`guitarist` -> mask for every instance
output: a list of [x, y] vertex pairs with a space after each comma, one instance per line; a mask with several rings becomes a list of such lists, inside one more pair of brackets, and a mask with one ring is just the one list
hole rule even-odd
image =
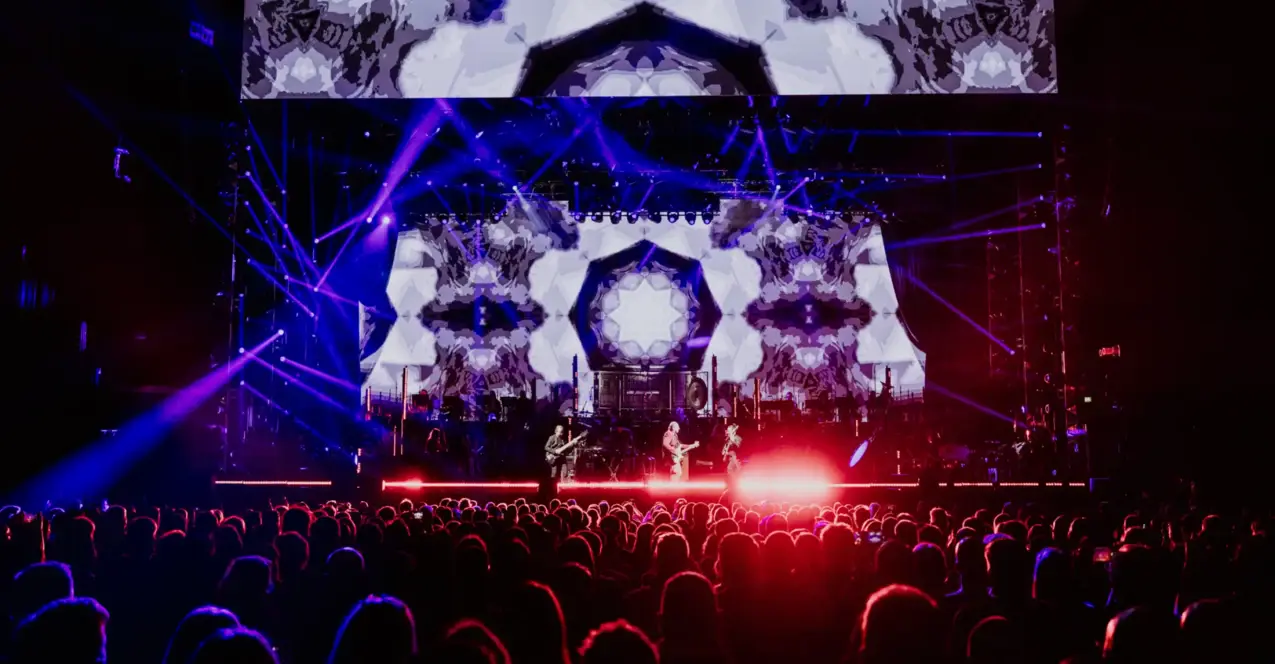
[[550, 467], [550, 477], [559, 479], [561, 481], [569, 481], [574, 475], [575, 456], [571, 449], [584, 438], [587, 432], [583, 432], [578, 436], [568, 441], [565, 436], [565, 431], [563, 425], [558, 425], [547, 441], [544, 448], [546, 461]]
[[742, 438], [738, 433], [738, 424], [732, 424], [727, 427], [726, 434], [727, 441], [722, 452], [723, 460], [726, 466], [727, 473], [730, 478], [736, 477], [742, 468], [742, 464], [738, 457], [738, 451], [742, 444]]
[[689, 464], [687, 453], [699, 446], [698, 442], [691, 445], [682, 445], [677, 437], [681, 426], [675, 421], [670, 423], [666, 432], [663, 437], [663, 448], [669, 455], [671, 463], [670, 475], [671, 482], [686, 481]]

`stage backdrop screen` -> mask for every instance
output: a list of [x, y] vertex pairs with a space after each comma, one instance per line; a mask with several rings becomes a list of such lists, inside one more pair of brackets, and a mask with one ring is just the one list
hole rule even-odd
[[[363, 306], [361, 366], [365, 388], [381, 399], [401, 398], [404, 378], [409, 395], [527, 397], [556, 399], [565, 410], [575, 362], [582, 412], [616, 405], [618, 389], [634, 408], [634, 394], [644, 390], [612, 386], [616, 376], [673, 376], [681, 386], [700, 378], [709, 384], [715, 357], [719, 384], [702, 410], [731, 414], [733, 395], [750, 400], [757, 386], [763, 399], [792, 399], [801, 405], [853, 396], [859, 403], [882, 388], [888, 369], [895, 396], [919, 395], [925, 382], [925, 358], [902, 323], [880, 227], [860, 217], [768, 213], [766, 201], [724, 201], [716, 214], [659, 214], [649, 218], [571, 215], [565, 203], [513, 203], [500, 218], [465, 232], [446, 222], [406, 229], [397, 238], [386, 292], [392, 313]], [[669, 398], [655, 385], [650, 396]]]
[[242, 92], [243, 98], [492, 98], [558, 96], [640, 97], [762, 95], [837, 95], [988, 92], [1053, 93], [1057, 91], [1053, 0], [246, 0]]

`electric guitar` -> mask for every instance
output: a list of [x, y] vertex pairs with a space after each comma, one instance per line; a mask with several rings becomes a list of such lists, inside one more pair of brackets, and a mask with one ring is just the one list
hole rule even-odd
[[555, 450], [546, 452], [545, 458], [547, 463], [551, 465], [555, 463], [566, 453], [586, 437], [588, 432], [583, 432], [562, 446]]
[[670, 454], [673, 465], [680, 465], [687, 453], [699, 447], [699, 443], [698, 441], [690, 445], [679, 447], [678, 452], [671, 452]]

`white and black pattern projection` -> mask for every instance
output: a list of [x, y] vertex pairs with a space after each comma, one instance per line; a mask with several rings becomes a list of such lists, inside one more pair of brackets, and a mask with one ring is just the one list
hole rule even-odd
[[925, 358], [902, 324], [880, 228], [857, 215], [847, 217], [768, 212], [762, 201], [723, 201], [717, 215], [657, 215], [653, 218], [576, 220], [562, 204], [511, 205], [502, 218], [465, 233], [446, 224], [407, 230], [399, 236], [387, 292], [396, 316], [382, 343], [361, 359], [366, 390], [401, 395], [403, 370], [407, 368], [409, 394], [424, 390], [433, 395], [548, 395], [552, 387], [571, 384], [573, 358], [578, 358], [582, 410], [591, 410], [593, 374], [598, 371], [706, 372], [716, 356], [720, 382], [737, 384], [748, 397], [757, 378], [765, 398], [862, 397], [881, 390], [888, 367], [896, 393], [919, 394], [925, 383]]
[[599, 96], [622, 97], [1002, 92], [1047, 93], [1057, 92], [1053, 0], [246, 0], [242, 88], [243, 98], [494, 98], [552, 96]]

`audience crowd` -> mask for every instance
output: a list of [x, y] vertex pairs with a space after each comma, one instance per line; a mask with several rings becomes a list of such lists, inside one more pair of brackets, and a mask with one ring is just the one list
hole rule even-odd
[[595, 503], [445, 499], [433, 504], [295, 503], [243, 510], [100, 506], [28, 514], [13, 506], [0, 511], [1, 662], [74, 664], [103, 662], [186, 664], [354, 663], [537, 664], [765, 664], [791, 662], [1136, 662], [1275, 662], [1270, 635], [1273, 559], [1263, 515], [1224, 516], [1148, 503], [1124, 513], [1103, 502], [1064, 512], [1028, 502], [962, 513], [932, 505], [739, 503], [725, 497], [713, 502]]

